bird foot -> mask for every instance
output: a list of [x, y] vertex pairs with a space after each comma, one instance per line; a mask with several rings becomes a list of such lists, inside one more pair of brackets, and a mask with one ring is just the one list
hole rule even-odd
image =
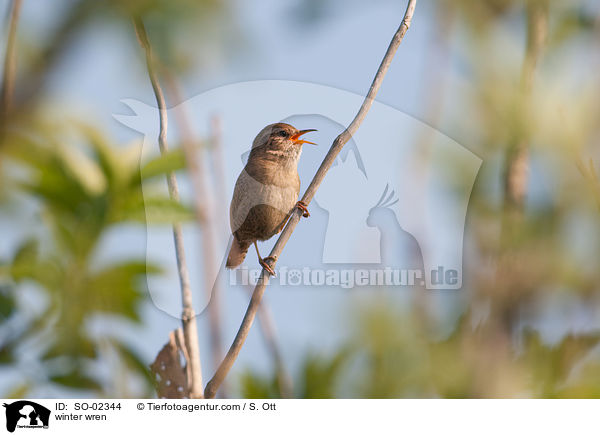
[[271, 276], [275, 276], [275, 273], [272, 268], [268, 263], [269, 262], [273, 261], [273, 263], [277, 259], [272, 256], [267, 256], [269, 257], [259, 258], [259, 263]]
[[310, 214], [308, 211], [307, 206], [303, 201], [298, 201], [295, 206], [295, 207], [299, 209], [304, 212], [303, 213], [302, 216], [306, 218], [307, 218], [311, 215]]

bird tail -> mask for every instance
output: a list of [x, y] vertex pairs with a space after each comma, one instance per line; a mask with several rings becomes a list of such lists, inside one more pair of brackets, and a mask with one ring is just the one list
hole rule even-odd
[[244, 260], [250, 245], [250, 242], [241, 242], [234, 236], [230, 250], [228, 256], [226, 264], [226, 268], [233, 269], [239, 266]]

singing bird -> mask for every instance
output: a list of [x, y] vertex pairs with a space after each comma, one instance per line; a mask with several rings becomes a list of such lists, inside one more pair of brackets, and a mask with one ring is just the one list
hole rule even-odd
[[265, 241], [281, 231], [295, 208], [302, 209], [304, 218], [310, 216], [305, 203], [298, 201], [300, 181], [297, 169], [303, 143], [314, 144], [300, 137], [315, 129], [299, 130], [286, 123], [275, 123], [267, 126], [261, 130], [254, 140], [246, 165], [237, 179], [230, 207], [230, 225], [234, 237], [226, 263], [226, 268], [236, 268], [243, 262], [251, 243], [255, 246], [259, 262], [270, 274], [274, 275], [274, 271], [268, 263], [273, 257], [261, 258], [256, 241]]

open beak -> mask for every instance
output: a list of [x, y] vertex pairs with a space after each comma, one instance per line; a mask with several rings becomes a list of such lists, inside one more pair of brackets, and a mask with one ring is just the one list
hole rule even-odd
[[293, 144], [301, 145], [306, 143], [316, 145], [316, 143], [315, 143], [301, 139], [299, 137], [309, 132], [316, 131], [318, 130], [314, 129], [307, 129], [305, 130], [301, 130], [297, 133], [291, 136], [291, 140], [295, 143]]

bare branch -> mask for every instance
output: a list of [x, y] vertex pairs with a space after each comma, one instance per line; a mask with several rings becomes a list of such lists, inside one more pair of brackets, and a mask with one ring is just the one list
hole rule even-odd
[[[547, 38], [548, 16], [548, 0], [529, 0], [527, 6], [527, 32], [526, 49], [521, 72], [521, 96], [525, 117], [524, 122], [529, 123], [531, 115], [531, 95], [536, 67], [543, 50]], [[529, 159], [529, 145], [530, 139], [526, 128], [521, 128], [515, 144], [509, 147], [507, 153], [504, 185], [505, 195], [505, 209], [509, 214], [517, 215], [521, 213], [524, 204], [528, 179]]]
[[[177, 264], [181, 288], [183, 312], [182, 319], [185, 342], [185, 346], [189, 354], [188, 365], [191, 369], [191, 378], [188, 382], [190, 389], [190, 398], [202, 398], [202, 379], [196, 317], [193, 307], [189, 276], [186, 260], [181, 225], [177, 223], [173, 225], [173, 233]], [[139, 43], [145, 52], [148, 74], [153, 88], [159, 111], [160, 129], [158, 141], [160, 150], [163, 154], [168, 151], [167, 134], [168, 121], [166, 104], [163, 92], [156, 72], [152, 50], [142, 19], [136, 18], [134, 24]], [[170, 197], [179, 202], [179, 193], [176, 175], [172, 172], [167, 175], [167, 181]]]
[[219, 280], [213, 281], [211, 271], [217, 270], [217, 262], [215, 256], [216, 249], [215, 204], [210, 190], [207, 185], [206, 172], [204, 165], [204, 149], [198, 149], [198, 141], [195, 137], [187, 112], [181, 103], [183, 99], [179, 84], [174, 76], [166, 70], [167, 85], [168, 90], [179, 104], [173, 111], [182, 139], [182, 145], [185, 155], [187, 168], [192, 182], [195, 211], [198, 225], [202, 227], [202, 256], [205, 281], [204, 285], [206, 296], [209, 301], [208, 310], [210, 333], [211, 352], [215, 370], [223, 357], [222, 342], [222, 332], [220, 316], [220, 302], [221, 284]]
[[[527, 27], [527, 34], [525, 56], [522, 64], [520, 90], [520, 103], [522, 110], [521, 123], [516, 130], [513, 141], [507, 146], [504, 173], [504, 193], [501, 234], [500, 241], [500, 254], [496, 274], [496, 281], [502, 285], [501, 291], [502, 299], [496, 297], [497, 309], [497, 321], [501, 330], [508, 336], [513, 332], [518, 306], [514, 301], [515, 290], [523, 287], [517, 282], [519, 275], [514, 273], [517, 267], [515, 253], [518, 248], [519, 233], [522, 228], [522, 221], [528, 184], [530, 163], [531, 123], [533, 113], [531, 96], [535, 75], [536, 66], [542, 54], [547, 37], [548, 26], [549, 0], [528, 0], [526, 5]], [[514, 278], [510, 285], [506, 285], [506, 275]]]
[[[229, 210], [227, 200], [227, 194], [225, 190], [226, 183], [225, 180], [224, 157], [221, 118], [217, 115], [212, 115], [210, 122], [210, 145], [209, 149], [210, 165], [213, 169], [214, 184], [216, 201], [215, 206], [218, 215], [223, 216], [228, 216]], [[228, 221], [225, 219], [220, 219], [218, 223], [221, 225], [220, 230], [228, 230]]]
[[[403, 38], [410, 26], [417, 0], [409, 0], [404, 17], [389, 46], [378, 69], [367, 95], [354, 119], [347, 128], [336, 138], [302, 198], [303, 202], [308, 205], [311, 201], [329, 169], [342, 148], [351, 138], [361, 124], [370, 108], [386, 74], [393, 58]], [[269, 275], [264, 269], [253, 292], [253, 293], [248, 307], [237, 334], [226, 356], [213, 377], [208, 383], [205, 389], [205, 397], [212, 398], [227, 375], [238, 355], [245, 341], [260, 305], [261, 300], [269, 280]], [[275, 260], [279, 257], [302, 215], [302, 211], [298, 209], [293, 212], [270, 254]]]
[[15, 84], [16, 66], [16, 38], [18, 21], [22, 4], [22, 0], [13, 0], [12, 5], [5, 57], [4, 66], [2, 87], [0, 97], [0, 124], [4, 124], [5, 119], [11, 108]]

